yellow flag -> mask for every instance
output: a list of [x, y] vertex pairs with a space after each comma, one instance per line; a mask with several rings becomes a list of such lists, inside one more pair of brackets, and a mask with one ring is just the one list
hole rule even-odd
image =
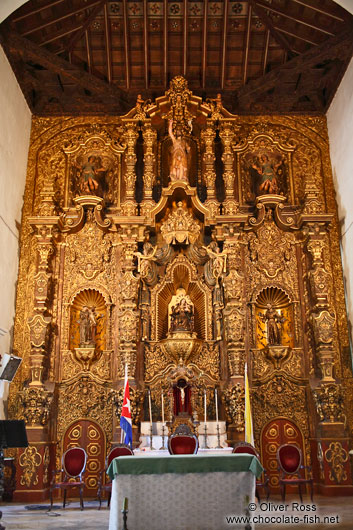
[[247, 363], [245, 363], [245, 441], [250, 444], [254, 445], [254, 441], [253, 426], [251, 410], [250, 396], [249, 385], [247, 370]]

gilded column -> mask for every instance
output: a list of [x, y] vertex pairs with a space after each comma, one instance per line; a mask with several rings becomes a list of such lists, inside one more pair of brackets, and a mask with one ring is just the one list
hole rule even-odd
[[206, 127], [202, 132], [202, 138], [204, 145], [203, 164], [204, 162], [204, 177], [207, 188], [207, 192], [208, 200], [213, 201], [216, 197], [215, 190], [215, 186], [216, 174], [214, 165], [215, 161], [214, 146], [214, 141], [216, 136], [215, 125], [214, 120], [208, 120]]
[[136, 177], [135, 166], [137, 158], [135, 149], [138, 136], [137, 128], [138, 122], [137, 120], [133, 120], [125, 122], [125, 142], [126, 146], [125, 157], [125, 174], [124, 176], [126, 188], [126, 195], [123, 207], [124, 214], [129, 216], [134, 215], [136, 210], [135, 193]]
[[156, 165], [155, 146], [157, 135], [156, 130], [151, 127], [151, 120], [146, 120], [143, 129], [143, 137], [145, 146], [144, 159], [144, 173], [143, 177], [144, 185], [144, 199], [142, 205], [143, 213], [148, 216], [149, 212], [152, 208], [154, 204], [152, 197], [152, 191], [156, 178], [155, 171]]
[[220, 130], [220, 135], [223, 145], [223, 152], [222, 159], [224, 166], [224, 171], [223, 176], [225, 184], [226, 192], [226, 198], [229, 199], [234, 198], [234, 182], [235, 178], [234, 169], [234, 159], [232, 147], [232, 144], [234, 136], [233, 123], [228, 121], [224, 121], [221, 125]]

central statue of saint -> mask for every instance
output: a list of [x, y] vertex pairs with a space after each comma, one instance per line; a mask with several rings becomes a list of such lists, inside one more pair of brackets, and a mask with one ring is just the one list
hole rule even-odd
[[172, 298], [172, 299], [168, 307], [169, 331], [170, 333], [183, 332], [193, 332], [194, 328], [194, 306], [189, 295], [187, 295], [184, 288], [180, 287]]
[[173, 130], [173, 122], [174, 121], [170, 120], [168, 129], [169, 135], [172, 141], [171, 161], [170, 168], [170, 176], [171, 182], [180, 181], [188, 182], [188, 154], [191, 148], [178, 132], [174, 137]]

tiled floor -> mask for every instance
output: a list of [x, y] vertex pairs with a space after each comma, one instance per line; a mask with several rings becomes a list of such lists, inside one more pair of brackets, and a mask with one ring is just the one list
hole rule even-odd
[[[256, 530], [283, 530], [288, 529], [309, 530], [353, 530], [353, 497], [344, 497], [330, 498], [316, 495], [314, 499], [315, 510], [307, 508], [312, 505], [309, 498], [304, 498], [305, 509], [300, 508], [298, 497], [289, 495], [283, 508], [279, 508], [282, 504], [279, 497], [272, 496], [269, 502], [263, 501], [257, 504], [256, 509], [251, 515], [264, 517], [264, 523], [255, 525]], [[48, 512], [49, 505], [44, 503], [40, 506], [44, 509], [35, 510], [27, 509], [24, 505], [16, 504], [2, 505], [3, 517], [1, 522], [7, 530], [108, 530], [109, 512], [105, 503], [99, 512], [97, 501], [86, 501], [84, 511], [80, 511], [78, 502], [71, 502], [64, 510], [60, 504], [55, 504], [52, 512]], [[289, 521], [296, 516], [303, 521], [298, 523]], [[156, 530], [149, 527], [147, 522], [144, 530]], [[237, 527], [229, 523], [230, 530]], [[276, 517], [288, 517], [280, 520]], [[129, 530], [136, 530], [130, 527], [128, 523]], [[323, 517], [329, 517], [325, 522]]]

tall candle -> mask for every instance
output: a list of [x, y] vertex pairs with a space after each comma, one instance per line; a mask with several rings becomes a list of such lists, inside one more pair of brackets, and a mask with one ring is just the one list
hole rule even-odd
[[206, 388], [204, 391], [204, 421], [206, 425], [207, 422], [207, 403], [206, 392]]
[[150, 422], [151, 427], [152, 425], [152, 413], [151, 396], [151, 392], [149, 388], [148, 399], [149, 397], [149, 410]]
[[216, 421], [218, 425], [218, 405], [217, 394], [217, 390], [215, 387], [215, 400], [216, 416]]
[[161, 394], [161, 398], [162, 414], [162, 423], [163, 425], [165, 420], [164, 417], [164, 399], [163, 390]]

